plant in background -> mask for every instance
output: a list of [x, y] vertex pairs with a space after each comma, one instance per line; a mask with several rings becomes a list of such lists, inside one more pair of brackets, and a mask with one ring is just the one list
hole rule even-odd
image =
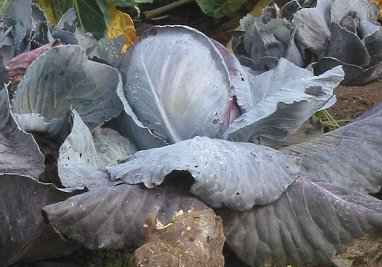
[[132, 0], [123, 1], [105, 0], [66, 0], [62, 1], [50, 0], [39, 0], [38, 3], [47, 15], [48, 21], [52, 24], [58, 23], [58, 19], [62, 17], [67, 10], [71, 8], [75, 9], [80, 29], [85, 32], [90, 32], [98, 39], [102, 38], [107, 33], [108, 38], [115, 38], [116, 34], [112, 32], [116, 30], [120, 33], [125, 33], [129, 43], [135, 38], [135, 31], [133, 22], [129, 15], [118, 10], [115, 6], [134, 6], [136, 3]]
[[[178, 210], [205, 209], [209, 207], [222, 217], [227, 244], [240, 259], [251, 266], [277, 265], [309, 266], [329, 264], [335, 261], [334, 257], [373, 234], [378, 241], [382, 228], [382, 214], [381, 201], [368, 195], [379, 191], [382, 184], [382, 148], [380, 142], [382, 127], [382, 106], [377, 106], [352, 123], [316, 138], [289, 143], [290, 138], [315, 113], [332, 105], [335, 99], [334, 90], [344, 78], [344, 71], [339, 65], [319, 75], [298, 66], [281, 56], [273, 68], [260, 74], [240, 64], [237, 58], [221, 45], [195, 29], [180, 25], [153, 27], [146, 31], [127, 53], [120, 53], [125, 42], [120, 42], [116, 53], [111, 56], [115, 43], [98, 41], [73, 29], [73, 10], [68, 10], [52, 31], [61, 30], [73, 38], [71, 43], [52, 47], [37, 57], [27, 68], [10, 102], [6, 87], [0, 91], [0, 139], [2, 146], [0, 157], [0, 218], [7, 218], [9, 223], [1, 224], [0, 261], [5, 267], [25, 260], [32, 261], [67, 255], [82, 246], [90, 250], [116, 250], [139, 247], [143, 242], [145, 219], [151, 216], [166, 224], [170, 222]], [[47, 172], [41, 142], [36, 142], [35, 136], [43, 136], [55, 144], [57, 155], [55, 173]], [[60, 188], [40, 181], [55, 181]], [[31, 10], [22, 4], [19, 10]]]
[[343, 65], [345, 73], [344, 84], [361, 85], [381, 77], [382, 33], [382, 28], [377, 20], [379, 11], [374, 4], [370, 4], [367, 0], [340, 0], [330, 1], [320, 0], [309, 3], [293, 0], [285, 3], [280, 7], [268, 7], [263, 15], [259, 17], [250, 16], [243, 19], [241, 25], [241, 32], [237, 34], [233, 43], [236, 54], [242, 58], [242, 62], [259, 71], [263, 71], [274, 67], [280, 57], [285, 57], [302, 67], [312, 66], [317, 75], [335, 66]]

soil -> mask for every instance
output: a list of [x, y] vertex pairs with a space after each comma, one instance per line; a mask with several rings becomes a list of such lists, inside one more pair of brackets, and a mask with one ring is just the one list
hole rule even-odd
[[222, 219], [215, 215], [214, 211], [209, 209], [186, 212], [176, 216], [170, 224], [166, 225], [158, 224], [155, 218], [146, 221], [145, 236], [145, 244], [136, 250], [130, 260], [131, 266], [138, 267], [150, 267], [157, 266], [176, 267], [180, 266], [195, 267], [224, 267], [223, 247], [225, 239], [224, 237]]
[[364, 86], [351, 86], [349, 87], [341, 86], [338, 88], [336, 93], [337, 97], [337, 102], [329, 111], [333, 117], [337, 120], [341, 120], [350, 121], [354, 119], [372, 107], [376, 104], [382, 101], [382, 81], [378, 81]]

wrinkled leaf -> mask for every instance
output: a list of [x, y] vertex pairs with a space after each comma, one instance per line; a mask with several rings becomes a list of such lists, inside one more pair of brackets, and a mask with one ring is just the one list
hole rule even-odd
[[338, 252], [367, 235], [374, 236], [379, 236], [382, 229], [382, 210], [381, 201], [367, 195], [357, 193], [326, 183], [316, 183], [303, 179], [299, 179], [291, 185], [279, 200], [267, 206], [257, 207], [250, 211], [244, 212], [237, 212], [226, 210], [218, 214], [223, 217], [224, 227], [227, 243], [242, 260], [251, 266], [285, 266], [289, 264], [293, 266], [330, 266], [331, 258]]
[[59, 190], [51, 184], [47, 184], [41, 183], [29, 177], [5, 174], [0, 176], [0, 229], [1, 233], [0, 238], [0, 258], [1, 266], [8, 266], [23, 259], [37, 259], [61, 256], [70, 253], [76, 246], [70, 246], [63, 244], [44, 221], [40, 209], [46, 205], [62, 201], [74, 194], [74, 192]]
[[176, 179], [185, 181], [188, 173], [193, 177], [194, 182], [190, 190], [194, 194], [213, 207], [227, 207], [242, 210], [249, 209], [256, 205], [265, 205], [279, 198], [284, 191], [296, 178], [299, 170], [293, 157], [285, 157], [277, 151], [270, 148], [248, 143], [238, 143], [204, 137], [195, 137], [195, 138], [160, 148], [140, 151], [128, 158], [127, 162], [107, 168], [113, 180], [120, 179], [130, 184], [144, 183], [146, 187], [151, 188], [162, 184], [167, 176], [176, 171], [184, 171], [176, 174]]
[[252, 98], [256, 101], [249, 112], [245, 113], [235, 120], [225, 134], [226, 138], [237, 141], [247, 141], [279, 147], [289, 135], [295, 133], [299, 127], [316, 112], [325, 106], [334, 95], [333, 91], [339, 84], [342, 80], [344, 74], [341, 67], [334, 68], [319, 76], [314, 76], [310, 71], [303, 69], [282, 58], [276, 68], [253, 78], [251, 87], [253, 96]]
[[202, 202], [181, 192], [179, 188], [176, 189], [168, 187], [150, 190], [144, 189], [139, 186], [129, 185], [120, 185], [113, 187], [104, 187], [96, 189], [84, 194], [70, 198], [66, 201], [48, 206], [44, 208], [45, 215], [55, 230], [69, 238], [76, 241], [90, 249], [107, 249], [136, 248], [143, 244], [144, 239], [143, 235], [145, 220], [157, 218], [164, 224], [169, 223], [175, 214], [182, 209], [185, 212], [191, 209], [205, 209], [206, 207]]
[[38, 146], [32, 135], [25, 132], [18, 126], [10, 109], [8, 93], [6, 89], [2, 89], [0, 92], [0, 145], [1, 150], [0, 157], [0, 174], [9, 173], [13, 173], [21, 175], [29, 175], [35, 177], [37, 177], [44, 172], [45, 165], [44, 164], [44, 157], [40, 151]]
[[302, 163], [304, 175], [315, 179], [319, 179], [331, 184], [357, 191], [368, 193], [375, 193], [379, 191], [382, 185], [382, 148], [380, 139], [382, 128], [382, 106], [380, 105], [364, 118], [357, 120], [350, 124], [328, 133], [318, 138], [306, 143], [300, 144], [286, 148], [285, 152], [301, 157], [303, 159]]
[[[119, 94], [125, 106], [125, 111], [132, 119], [126, 122], [130, 129], [138, 128], [149, 133], [144, 136], [138, 131], [132, 131], [132, 137], [139, 147], [149, 147], [153, 143], [152, 139], [160, 142], [164, 145], [193, 137], [199, 135], [214, 137], [219, 136], [229, 123], [231, 117], [232, 105], [230, 91], [231, 84], [227, 68], [222, 57], [211, 40], [201, 33], [188, 27], [176, 26], [164, 26], [162, 27], [155, 27], [145, 33], [137, 44], [131, 50], [123, 60], [119, 68], [122, 73], [124, 84], [124, 91]], [[134, 126], [130, 124], [134, 117], [132, 112], [136, 114], [143, 127], [137, 121]], [[152, 136], [150, 141], [147, 137]]]
[[60, 131], [66, 117], [72, 108], [76, 109], [86, 124], [92, 129], [100, 125], [114, 117], [118, 116], [122, 108], [116, 92], [117, 87], [120, 86], [120, 80], [119, 73], [114, 69], [106, 65], [98, 63], [88, 60], [85, 54], [79, 46], [68, 45], [53, 48], [38, 58], [28, 69], [17, 89], [13, 108], [17, 119], [23, 129], [54, 134]]

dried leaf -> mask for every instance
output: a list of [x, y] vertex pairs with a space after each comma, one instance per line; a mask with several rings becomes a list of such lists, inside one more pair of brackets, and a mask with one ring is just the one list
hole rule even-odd
[[136, 33], [133, 21], [129, 15], [125, 13], [120, 11], [109, 1], [108, 6], [108, 17], [106, 29], [106, 37], [110, 40], [112, 40], [123, 36], [125, 45], [123, 45], [122, 50], [123, 53], [127, 52], [128, 48], [135, 42], [136, 38]]
[[382, 0], [372, 0], [372, 2], [376, 4], [378, 6], [380, 13], [379, 12], [380, 19], [382, 16]]

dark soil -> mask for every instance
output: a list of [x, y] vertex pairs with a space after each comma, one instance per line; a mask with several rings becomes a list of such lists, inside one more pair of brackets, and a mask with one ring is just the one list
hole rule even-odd
[[334, 116], [336, 120], [346, 120], [350, 121], [354, 119], [369, 109], [376, 104], [382, 101], [382, 81], [378, 81], [364, 86], [353, 86], [349, 87], [341, 86], [337, 89], [337, 104], [328, 111]]
[[[252, 10], [254, 5], [258, 1], [253, 0], [248, 2], [248, 4], [243, 6], [242, 10], [239, 11], [231, 16], [218, 19], [212, 18], [205, 15], [203, 13], [195, 2], [189, 3], [182, 6], [158, 17], [148, 19], [144, 18], [140, 21], [136, 21], [136, 25], [139, 36], [142, 31], [153, 25], [186, 25], [195, 28], [221, 43], [225, 45], [230, 41], [233, 32], [240, 24], [240, 19], [245, 16], [248, 12]], [[154, 4], [144, 6], [148, 10], [152, 10], [158, 7]], [[145, 12], [143, 9], [143, 15]]]

